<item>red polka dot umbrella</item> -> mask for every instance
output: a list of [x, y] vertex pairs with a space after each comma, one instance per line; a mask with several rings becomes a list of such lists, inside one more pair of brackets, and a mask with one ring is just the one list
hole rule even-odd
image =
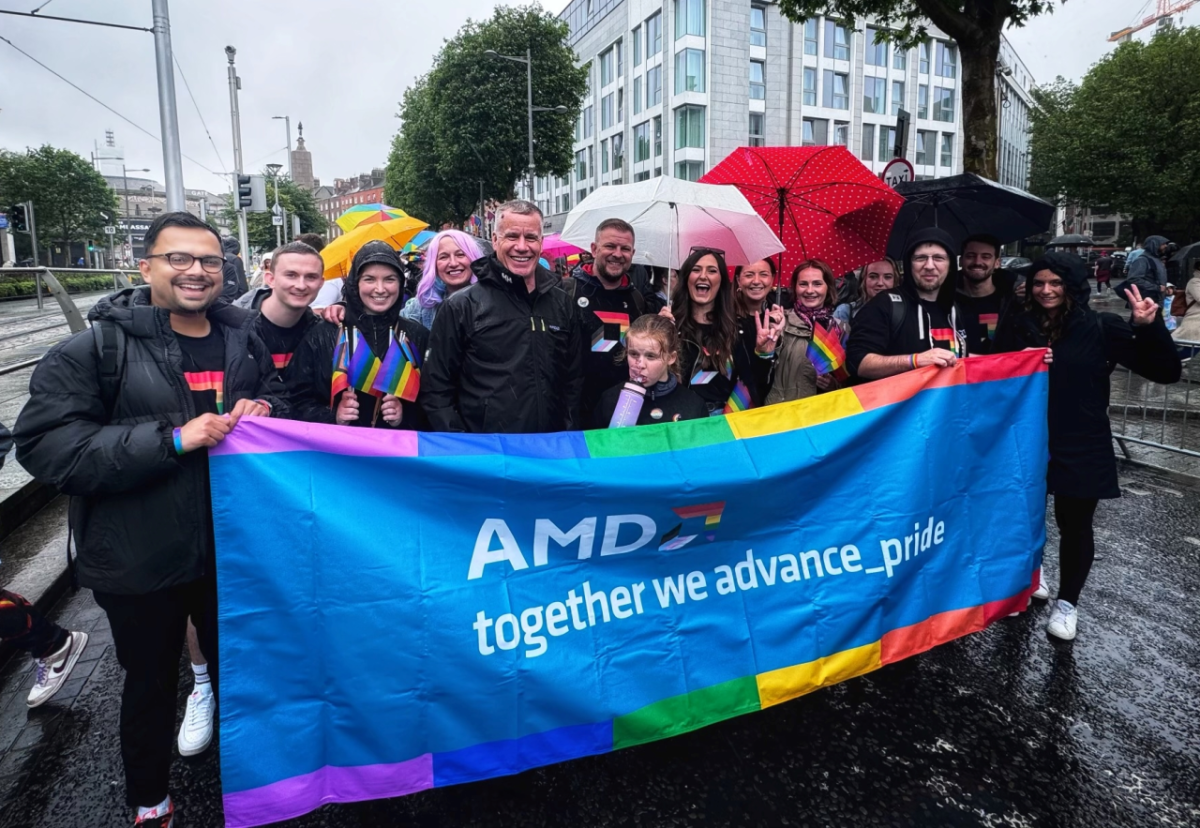
[[745, 147], [737, 149], [701, 178], [702, 183], [734, 184], [779, 237], [787, 249], [782, 253], [779, 271], [785, 284], [790, 278], [791, 270], [800, 262], [812, 258], [826, 262], [837, 276], [886, 256], [888, 237], [904, 199], [842, 146], [815, 146], [807, 147]]

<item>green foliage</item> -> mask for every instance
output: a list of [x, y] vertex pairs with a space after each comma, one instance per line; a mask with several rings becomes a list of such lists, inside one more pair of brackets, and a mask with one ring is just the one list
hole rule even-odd
[[37, 149], [28, 149], [22, 153], [0, 150], [0, 204], [6, 208], [23, 201], [33, 201], [39, 244], [104, 241], [103, 227], [112, 221], [104, 219], [102, 212], [114, 218], [118, 212], [118, 201], [115, 193], [89, 162], [71, 151], [45, 145]]
[[[98, 275], [72, 274], [54, 272], [55, 276], [68, 293], [76, 293], [115, 290], [112, 274], [99, 272]], [[28, 278], [13, 278], [0, 280], [0, 298], [14, 298], [35, 296], [37, 292], [36, 284], [31, 274]], [[43, 294], [48, 296], [48, 290], [43, 283]]]
[[[292, 240], [291, 215], [299, 215], [301, 233], [323, 233], [328, 229], [327, 222], [318, 210], [312, 193], [296, 185], [289, 177], [280, 176], [278, 180], [278, 201], [286, 213], [282, 236], [285, 242]], [[247, 213], [247, 230], [248, 242], [252, 249], [269, 250], [276, 246], [275, 226], [271, 223], [272, 213]], [[262, 174], [266, 179], [266, 191], [268, 208], [275, 204], [275, 182], [264, 169]], [[229, 226], [237, 228], [237, 211], [232, 208], [231, 201], [221, 213]], [[215, 223], [210, 219], [209, 224], [216, 227]]]
[[1200, 27], [1162, 31], [1146, 43], [1135, 41], [1124, 43], [1094, 66], [1077, 86], [1061, 79], [1036, 92], [1031, 138], [1031, 187], [1044, 197], [1064, 199], [1132, 216], [1135, 233], [1140, 239], [1157, 231], [1182, 242], [1200, 236], [1200, 213], [1196, 207], [1196, 194], [1200, 189]]
[[436, 226], [444, 221], [460, 223], [472, 213], [479, 201], [481, 180], [485, 199], [510, 198], [516, 182], [527, 174], [528, 160], [527, 90], [525, 65], [485, 55], [491, 49], [503, 55], [522, 56], [531, 48], [533, 64], [533, 103], [537, 106], [566, 106], [567, 113], [535, 112], [535, 163], [538, 174], [564, 175], [571, 168], [574, 131], [587, 85], [587, 67], [576, 67], [576, 55], [567, 44], [568, 24], [538, 7], [499, 7], [488, 21], [470, 21], [441, 49], [430, 72], [406, 91], [401, 107], [402, 128], [394, 140], [388, 164], [385, 200]]

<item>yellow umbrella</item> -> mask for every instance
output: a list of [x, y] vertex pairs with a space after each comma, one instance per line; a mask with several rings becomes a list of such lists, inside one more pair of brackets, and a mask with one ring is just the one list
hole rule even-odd
[[324, 278], [328, 280], [349, 275], [354, 256], [365, 243], [376, 240], [384, 241], [395, 250], [399, 251], [421, 231], [428, 227], [427, 223], [413, 217], [405, 217], [382, 222], [371, 223], [360, 226], [331, 242], [321, 252], [325, 265]]

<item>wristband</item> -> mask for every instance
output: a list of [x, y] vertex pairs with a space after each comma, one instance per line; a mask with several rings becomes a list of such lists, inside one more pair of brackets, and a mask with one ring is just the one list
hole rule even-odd
[[911, 369], [916, 370], [918, 366], [917, 359], [917, 354], [913, 353], [915, 354], [910, 355], [911, 363]]
[[763, 352], [756, 349], [755, 354], [758, 358], [772, 360], [776, 358], [776, 351], [768, 352]]
[[173, 433], [173, 441], [176, 453], [181, 456], [186, 453], [183, 447], [181, 428], [174, 428]]
[[267, 400], [263, 399], [258, 399], [254, 401], [266, 408], [268, 412], [268, 416], [270, 416], [273, 410], [271, 404]]

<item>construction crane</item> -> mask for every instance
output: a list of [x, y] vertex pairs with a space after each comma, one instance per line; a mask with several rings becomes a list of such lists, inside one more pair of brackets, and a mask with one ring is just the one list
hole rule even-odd
[[1108, 39], [1109, 42], [1115, 42], [1130, 37], [1135, 33], [1155, 24], [1159, 21], [1180, 13], [1195, 5], [1199, 0], [1185, 0], [1181, 2], [1177, 0], [1157, 0], [1156, 12], [1142, 19], [1141, 22], [1112, 33]]

